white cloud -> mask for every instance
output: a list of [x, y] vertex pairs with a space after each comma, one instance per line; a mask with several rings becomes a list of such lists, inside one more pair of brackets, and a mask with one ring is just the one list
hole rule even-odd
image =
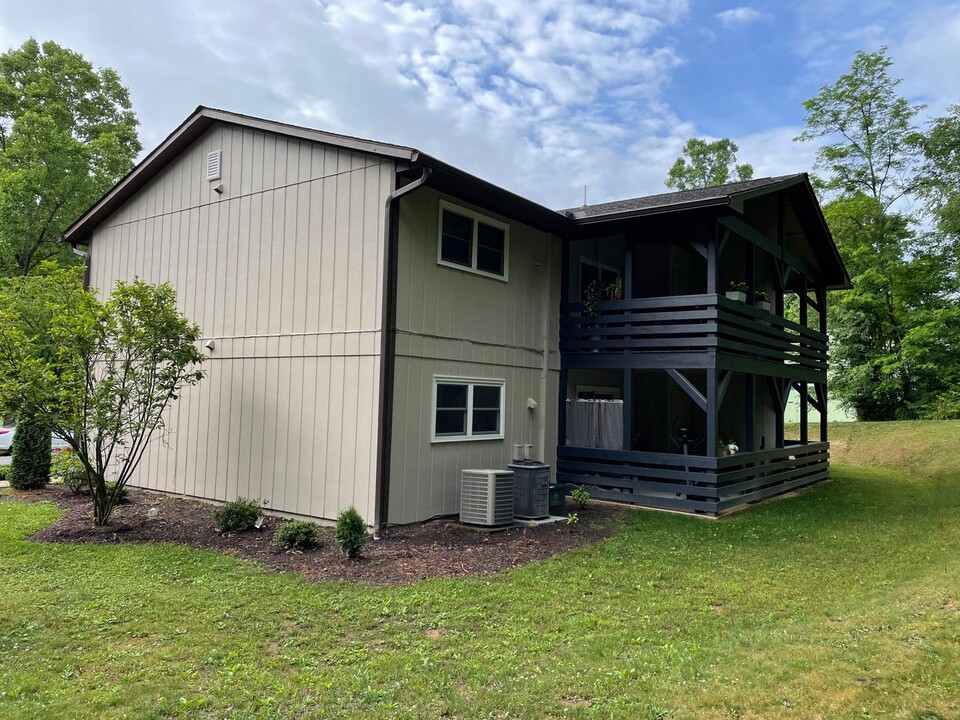
[[903, 39], [890, 47], [895, 63], [894, 74], [905, 78], [904, 89], [918, 95], [922, 101], [929, 103], [929, 113], [933, 115], [942, 114], [948, 105], [960, 102], [960, 72], [956, 72], [960, 60], [960, 4], [929, 8], [912, 15]]
[[729, 27], [737, 25], [743, 25], [755, 22], [763, 18], [763, 15], [755, 9], [747, 6], [740, 6], [723, 11], [715, 14], [715, 17], [723, 24]]
[[670, 0], [617, 0], [613, 3], [560, 0], [411, 0], [398, 4], [364, 0], [322, 0], [320, 20], [351, 63], [380, 83], [405, 90], [402, 102], [415, 104], [434, 117], [421, 119], [422, 127], [440, 125], [438, 132], [413, 134], [408, 127], [403, 140], [552, 206], [569, 204], [584, 183], [595, 178], [595, 195], [606, 197], [659, 189], [665, 168], [652, 169], [648, 158], [623, 152], [637, 134], [653, 132], [670, 138], [682, 125], [661, 99], [663, 87], [681, 60], [671, 45], [659, 38], [662, 30], [675, 26], [687, 17], [687, 3]]

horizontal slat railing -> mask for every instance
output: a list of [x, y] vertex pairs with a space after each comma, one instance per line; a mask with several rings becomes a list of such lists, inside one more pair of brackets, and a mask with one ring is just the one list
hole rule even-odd
[[714, 515], [719, 515], [766, 498], [785, 493], [828, 478], [829, 444], [824, 442], [746, 453], [725, 457], [713, 457], [660, 453], [620, 451], [562, 446], [558, 448], [557, 477], [559, 482], [588, 486], [593, 497], [659, 508]]
[[826, 335], [766, 311], [718, 295], [687, 295], [680, 296], [600, 302], [595, 315], [588, 315], [583, 304], [566, 304], [561, 307], [560, 330], [560, 352], [565, 355], [604, 353], [688, 353], [710, 349], [773, 363], [798, 366], [818, 373], [826, 373], [828, 361]]

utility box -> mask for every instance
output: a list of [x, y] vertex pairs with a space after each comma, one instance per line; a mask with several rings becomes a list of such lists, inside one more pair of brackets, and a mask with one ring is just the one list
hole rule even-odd
[[550, 466], [537, 461], [529, 460], [525, 460], [512, 463], [508, 466], [514, 475], [514, 513], [515, 517], [526, 519], [541, 519], [549, 516], [549, 502]]
[[461, 476], [460, 523], [488, 526], [510, 525], [513, 521], [514, 489], [514, 473], [510, 471], [483, 469], [464, 469]]

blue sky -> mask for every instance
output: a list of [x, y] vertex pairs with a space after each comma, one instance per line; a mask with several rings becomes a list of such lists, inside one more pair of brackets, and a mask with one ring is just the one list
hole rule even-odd
[[719, 0], [301, 0], [221, 3], [180, 0], [152, 3], [106, 1], [0, 0], [0, 45], [9, 48], [31, 35], [76, 48], [95, 64], [115, 67], [131, 90], [146, 147], [153, 147], [199, 103], [413, 146], [555, 208], [579, 204], [586, 183], [591, 203], [663, 191], [665, 173], [688, 137], [731, 137], [741, 146], [740, 160], [753, 163], [759, 176], [810, 170], [816, 147], [791, 141], [802, 130], [802, 102], [847, 69], [855, 49], [888, 45], [905, 95], [929, 105], [928, 117], [960, 101], [960, 2], [817, 0], [730, 2]]

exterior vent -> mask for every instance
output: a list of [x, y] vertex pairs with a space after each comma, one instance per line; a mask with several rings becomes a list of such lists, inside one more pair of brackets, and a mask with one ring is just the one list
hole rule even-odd
[[221, 151], [217, 150], [207, 154], [206, 171], [206, 178], [208, 181], [219, 180], [221, 177]]
[[510, 471], [495, 470], [466, 469], [462, 471], [461, 486], [460, 521], [463, 523], [490, 526], [507, 525], [512, 524], [514, 511], [514, 473]]

